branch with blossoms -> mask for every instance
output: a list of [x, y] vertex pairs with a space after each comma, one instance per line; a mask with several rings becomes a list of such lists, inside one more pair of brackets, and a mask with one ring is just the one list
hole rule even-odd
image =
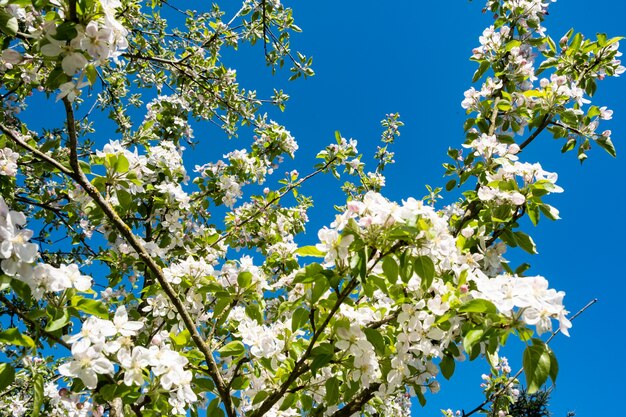
[[[496, 15], [494, 25], [485, 30], [472, 57], [479, 65], [473, 80], [483, 86], [466, 91], [462, 106], [468, 112], [463, 149], [449, 151], [447, 191], [464, 186], [463, 198], [445, 208], [436, 208], [438, 188], [425, 198], [392, 203], [379, 192], [385, 183], [382, 171], [394, 158], [389, 150], [402, 124], [396, 114], [386, 116], [375, 172], [367, 172], [355, 140], [336, 135], [336, 141], [318, 153], [319, 163], [306, 177], [293, 170], [277, 181], [274, 174], [286, 157], [293, 158], [299, 146], [287, 128], [260, 112], [269, 103], [282, 109], [288, 96], [279, 90], [267, 101], [239, 85], [236, 73], [219, 60], [227, 49], [262, 40], [270, 67], [292, 60], [292, 78], [311, 75], [310, 58], [290, 52], [289, 36], [298, 30], [290, 9], [277, 0], [245, 1], [228, 23], [218, 4], [191, 15], [165, 2], [129, 0], [66, 0], [55, 2], [3, 2], [1, 8], [0, 93], [7, 97], [0, 106], [0, 298], [10, 327], [0, 329], [0, 392], [6, 392], [0, 403], [36, 415], [188, 415], [204, 410], [208, 416], [409, 415], [411, 397], [424, 404], [427, 394], [439, 391], [438, 377], [452, 378], [458, 360], [485, 357], [500, 374], [492, 381], [487, 403], [497, 402], [510, 386], [506, 364], [497, 361], [499, 349], [511, 334], [529, 342], [524, 355], [524, 372], [530, 390], [556, 378], [556, 357], [540, 336], [557, 328], [566, 335], [571, 323], [561, 293], [540, 276], [523, 276], [527, 266], [511, 267], [503, 254], [511, 246], [536, 254], [534, 239], [520, 229], [520, 220], [558, 219], [558, 210], [545, 202], [550, 194], [562, 192], [555, 175], [535, 163], [520, 162], [520, 153], [546, 131], [565, 140], [564, 152], [576, 149], [582, 162], [593, 143], [615, 154], [609, 131], [596, 133], [599, 123], [612, 117], [611, 110], [590, 104], [599, 80], [625, 71], [618, 59], [618, 39], [599, 35], [593, 42], [571, 32], [555, 43], [541, 26], [549, 4], [537, 0], [487, 1], [487, 9]], [[350, 180], [342, 186], [348, 197], [330, 224], [318, 231], [316, 245], [300, 245], [312, 200], [302, 192], [322, 172]], [[195, 120], [218, 124], [230, 136], [241, 135], [240, 123], [255, 131], [251, 145], [236, 148], [187, 172], [184, 146], [193, 146]], [[29, 111], [17, 112], [30, 94], [54, 95], [65, 113], [64, 126], [34, 131]], [[93, 106], [106, 110], [119, 129], [119, 139], [106, 142], [96, 135]], [[56, 362], [43, 357], [61, 345], [72, 353]], [[34, 229], [40, 229], [41, 247], [33, 243]], [[139, 121], [128, 108], [146, 109]], [[88, 246], [79, 252], [65, 246]], [[284, 202], [292, 194], [292, 207]]]
[[[511, 370], [505, 358], [500, 358], [495, 367], [495, 375], [502, 373], [494, 378], [493, 374], [482, 379], [489, 381], [491, 384], [485, 384], [486, 399], [480, 404], [468, 412], [462, 411], [455, 414], [464, 417], [468, 417], [476, 413], [488, 411], [484, 408], [491, 404], [490, 414], [501, 416], [506, 416], [509, 407], [516, 402], [518, 391], [516, 387], [519, 384], [518, 379], [524, 371], [524, 368], [520, 368], [513, 376], [509, 376]], [[572, 322], [594, 304], [599, 300], [593, 299], [570, 318]], [[562, 330], [556, 329], [545, 342], [546, 346], [552, 341], [555, 336], [559, 334]], [[445, 410], [443, 415], [452, 417], [454, 413], [450, 410]]]

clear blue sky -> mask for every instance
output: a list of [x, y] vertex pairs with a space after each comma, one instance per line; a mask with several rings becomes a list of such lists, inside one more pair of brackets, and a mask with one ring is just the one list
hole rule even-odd
[[[294, 14], [304, 33], [293, 38], [293, 48], [314, 56], [315, 78], [286, 83], [286, 72], [272, 77], [262, 64], [262, 48], [244, 49], [231, 58], [233, 67], [238, 68], [241, 84], [267, 96], [276, 85], [292, 96], [285, 113], [272, 116], [292, 130], [300, 145], [296, 166], [304, 173], [313, 165], [315, 152], [333, 140], [333, 132], [339, 129], [344, 136], [358, 139], [361, 152], [374, 151], [380, 133], [379, 122], [386, 113], [399, 112], [406, 125], [396, 146], [396, 164], [388, 170], [386, 196], [398, 200], [411, 196], [422, 197], [425, 191], [424, 184], [444, 185], [442, 164], [448, 147], [459, 147], [464, 138], [462, 127], [465, 115], [460, 103], [477, 66], [468, 59], [484, 27], [492, 23], [490, 16], [481, 13], [484, 2], [463, 0], [431, 2], [408, 0], [384, 1], [318, 1], [293, 2]], [[622, 324], [623, 284], [625, 275], [621, 262], [626, 255], [622, 236], [626, 235], [625, 159], [626, 115], [626, 77], [601, 82], [593, 102], [615, 110], [614, 118], [602, 126], [612, 130], [619, 157], [615, 160], [599, 149], [594, 149], [582, 168], [573, 154], [560, 155], [561, 143], [543, 135], [521, 157], [528, 162], [540, 161], [546, 170], [559, 172], [559, 184], [565, 188], [565, 193], [553, 196], [550, 202], [561, 210], [562, 220], [552, 223], [543, 220], [537, 228], [525, 226], [538, 245], [539, 255], [525, 258], [515, 253], [515, 261], [532, 263], [531, 273], [546, 276], [553, 287], [566, 291], [566, 305], [573, 313], [594, 297], [600, 301], [575, 322], [569, 339], [559, 335], [552, 345], [560, 360], [561, 369], [551, 408], [555, 416], [564, 417], [569, 409], [581, 416], [623, 415], [622, 397], [626, 386], [623, 377], [626, 367], [621, 352], [626, 341]], [[552, 5], [545, 25], [550, 35], [557, 40], [571, 27], [590, 37], [604, 31], [611, 36], [626, 35], [626, 2], [622, 0], [562, 0]], [[463, 363], [451, 383], [444, 383], [440, 394], [428, 397], [429, 403], [424, 409], [415, 408], [414, 415], [437, 416], [440, 408], [471, 409], [481, 402], [480, 374], [488, 370], [484, 364]], [[328, 191], [339, 186], [329, 178], [315, 182], [309, 189], [317, 202], [308, 236], [313, 240], [317, 227], [330, 222], [333, 215], [331, 202], [337, 202], [341, 195]], [[515, 368], [521, 363], [521, 352], [513, 347], [508, 355]]]

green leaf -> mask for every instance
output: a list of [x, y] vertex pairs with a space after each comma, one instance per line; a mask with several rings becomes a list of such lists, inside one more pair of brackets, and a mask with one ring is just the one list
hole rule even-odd
[[269, 394], [267, 391], [259, 391], [255, 396], [253, 400], [252, 405], [255, 405], [261, 402], [270, 395]]
[[218, 398], [214, 398], [211, 402], [207, 408], [206, 413], [207, 416], [214, 417], [223, 417], [224, 413], [222, 409], [220, 407], [219, 409], [220, 399]]
[[311, 373], [315, 376], [318, 370], [326, 365], [332, 360], [333, 356], [334, 355], [328, 354], [320, 354], [322, 355], [315, 356], [311, 364]]
[[251, 272], [247, 271], [243, 271], [238, 274], [237, 281], [239, 287], [244, 289], [250, 286], [252, 282], [253, 275]]
[[459, 312], [474, 313], [496, 313], [497, 311], [496, 306], [491, 302], [487, 300], [481, 299], [474, 299], [467, 302], [460, 306], [458, 310]]
[[531, 221], [535, 226], [538, 224], [539, 218], [540, 209], [539, 208], [536, 204], [527, 204], [526, 208], [527, 210], [528, 215]]
[[471, 352], [473, 346], [480, 341], [484, 334], [484, 329], [474, 329], [467, 332], [463, 339], [463, 346], [465, 351], [469, 353]]
[[132, 201], [133, 197], [132, 196], [129, 192], [121, 188], [116, 190], [116, 194], [119, 202], [119, 206], [122, 208], [128, 209], [132, 207]]
[[292, 318], [292, 324], [291, 322], [292, 333], [301, 328], [307, 323], [309, 315], [309, 311], [305, 308], [299, 307], [294, 312]]
[[17, 34], [19, 28], [17, 19], [4, 11], [0, 11], [0, 31], [4, 32], [6, 35], [13, 36]]
[[318, 263], [312, 263], [304, 268], [304, 271], [298, 272], [294, 278], [293, 282], [294, 284], [301, 283], [309, 283], [314, 282], [316, 278], [320, 276], [325, 269]]
[[7, 363], [0, 363], [0, 392], [4, 391], [8, 386], [14, 382], [15, 378], [15, 370], [11, 364]]
[[74, 39], [77, 35], [76, 24], [72, 22], [66, 21], [56, 27], [56, 33], [53, 37], [54, 39], [64, 41], [62, 40], [68, 41]]
[[526, 377], [527, 390], [529, 394], [535, 393], [546, 382], [551, 370], [551, 359], [549, 349], [543, 342], [539, 343], [535, 343], [536, 339], [533, 340], [533, 345], [527, 346], [523, 354], [523, 366]]
[[35, 343], [32, 338], [26, 335], [21, 334], [17, 328], [10, 328], [0, 333], [0, 342], [12, 345], [19, 346], [23, 346], [31, 348], [35, 348], [36, 347]]
[[485, 72], [489, 69], [490, 65], [489, 61], [485, 61], [487, 60], [481, 62], [479, 67], [474, 74], [471, 82], [475, 82], [479, 80]]
[[531, 254], [537, 254], [536, 246], [532, 238], [528, 235], [520, 231], [514, 232], [517, 244], [525, 251]]
[[115, 162], [113, 168], [117, 173], [125, 173], [129, 171], [130, 165], [128, 159], [122, 154], [118, 154]]
[[85, 67], [85, 72], [90, 85], [94, 85], [97, 79], [97, 75], [98, 75], [97, 71], [94, 65], [90, 64]]
[[105, 304], [100, 301], [91, 299], [84, 298], [80, 296], [73, 296], [72, 299], [72, 304], [76, 309], [88, 314], [104, 319], [109, 319], [109, 314], [108, 309]]
[[279, 409], [281, 411], [287, 410], [288, 409], [292, 407], [295, 402], [297, 398], [297, 396], [295, 393], [291, 393], [286, 396], [281, 405]]
[[374, 346], [376, 353], [382, 356], [385, 352], [385, 342], [384, 338], [378, 330], [370, 328], [364, 328], [364, 332], [368, 341]]
[[317, 257], [324, 258], [325, 256], [326, 255], [315, 246], [306, 246], [299, 248], [296, 250], [296, 254], [302, 256]]
[[552, 381], [553, 384], [557, 383], [556, 382], [557, 377], [559, 369], [558, 361], [557, 360], [556, 356], [552, 350], [550, 350], [550, 367], [549, 376]]
[[601, 136], [600, 138], [596, 139], [596, 143], [603, 149], [613, 157], [616, 157], [616, 150], [610, 138], [605, 136]]
[[33, 388], [32, 405], [33, 409], [30, 417], [37, 417], [40, 415], [40, 411], [43, 404], [44, 384], [43, 376], [40, 374], [35, 374], [33, 380]]
[[434, 278], [435, 273], [435, 269], [434, 264], [431, 258], [427, 256], [419, 256], [414, 260], [413, 264], [414, 268], [414, 272], [422, 278], [422, 288], [429, 288]]
[[325, 382], [326, 393], [326, 405], [334, 405], [338, 403], [339, 397], [339, 393], [340, 381], [336, 377], [332, 377]]
[[397, 282], [399, 272], [397, 263], [391, 256], [387, 256], [383, 259], [382, 266], [383, 271], [389, 282], [393, 283]]
[[441, 372], [444, 377], [445, 378], [449, 380], [453, 374], [455, 369], [455, 361], [453, 357], [449, 356], [445, 355], [447, 356], [444, 356], [439, 365], [440, 366]]
[[330, 287], [330, 284], [325, 276], [321, 275], [316, 279], [312, 292], [311, 290], [311, 298], [310, 300], [312, 304], [315, 304], [327, 291]]
[[171, 333], [170, 334], [170, 339], [174, 342], [176, 346], [178, 346], [182, 347], [187, 345], [191, 340], [191, 336], [190, 331], [186, 329], [177, 334]]
[[224, 346], [218, 351], [222, 357], [235, 356], [240, 356], [245, 352], [245, 348], [244, 344], [240, 341], [236, 340], [229, 343]]
[[53, 332], [60, 329], [64, 327], [69, 323], [70, 317], [68, 309], [63, 309], [61, 316], [55, 319], [50, 321], [47, 325], [45, 329], [48, 332]]

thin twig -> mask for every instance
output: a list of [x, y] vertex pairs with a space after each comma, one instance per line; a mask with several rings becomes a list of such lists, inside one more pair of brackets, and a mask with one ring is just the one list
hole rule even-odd
[[69, 350], [71, 349], [70, 345], [55, 335], [49, 332], [44, 329], [35, 321], [29, 318], [19, 307], [14, 304], [2, 294], [0, 292], [0, 300], [11, 312], [15, 314], [27, 323], [31, 325], [36, 328], [39, 332], [55, 342]]
[[[468, 413], [462, 412], [462, 417], [468, 417], [476, 413], [476, 412], [483, 411], [483, 407], [492, 402], [506, 391], [517, 379], [523, 372], [525, 368], [520, 368], [514, 376], [510, 378], [508, 382], [499, 390], [490, 396], [483, 402]], [[571, 317], [570, 321], [573, 321], [590, 307], [598, 301], [597, 299], [594, 299], [589, 302], [575, 314]], [[556, 329], [547, 340], [545, 344], [549, 344], [556, 335], [560, 333], [560, 329]]]

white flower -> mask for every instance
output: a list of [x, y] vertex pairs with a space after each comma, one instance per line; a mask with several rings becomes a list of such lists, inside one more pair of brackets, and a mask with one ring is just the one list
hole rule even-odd
[[127, 313], [125, 306], [122, 305], [118, 307], [114, 316], [113, 323], [117, 331], [117, 333], [123, 336], [135, 336], [139, 330], [143, 328], [143, 323], [139, 321], [129, 321]]
[[143, 370], [150, 362], [151, 354], [149, 350], [142, 347], [138, 346], [134, 347], [131, 355], [128, 349], [120, 349], [117, 355], [120, 364], [125, 371], [124, 376], [124, 383], [128, 386], [135, 384], [140, 386], [143, 385], [144, 379], [143, 374]]
[[117, 333], [116, 326], [111, 322], [107, 320], [104, 320], [94, 316], [90, 316], [84, 322], [79, 333], [72, 336], [67, 337], [67, 342], [72, 344], [84, 339], [88, 341], [92, 344], [104, 344], [106, 337], [113, 336]]
[[69, 265], [61, 265], [60, 268], [61, 272], [65, 274], [71, 284], [71, 286], [82, 292], [90, 291], [92, 282], [91, 277], [81, 274], [76, 264], [71, 264]]
[[63, 59], [61, 63], [63, 70], [67, 75], [72, 76], [85, 67], [89, 63], [82, 52], [71, 52], [66, 55]]
[[73, 360], [58, 367], [60, 375], [71, 377], [77, 377], [81, 379], [87, 388], [94, 389], [97, 385], [98, 374], [107, 374], [112, 375], [114, 372], [114, 365], [104, 356], [92, 347], [85, 349], [76, 349], [73, 345], [72, 350]]
[[85, 36], [81, 40], [80, 44], [81, 48], [85, 50], [95, 59], [106, 59], [112, 54], [110, 42], [113, 38], [113, 34], [110, 28], [98, 28], [98, 23], [95, 21], [90, 21], [85, 28]]
[[62, 84], [59, 88], [60, 91], [56, 98], [56, 102], [57, 101], [65, 97], [72, 103], [81, 93], [81, 89], [90, 84], [86, 81], [76, 81], [72, 80]]
[[17, 162], [19, 155], [18, 153], [13, 151], [9, 148], [2, 148], [0, 151], [0, 175], [15, 177], [17, 170]]

